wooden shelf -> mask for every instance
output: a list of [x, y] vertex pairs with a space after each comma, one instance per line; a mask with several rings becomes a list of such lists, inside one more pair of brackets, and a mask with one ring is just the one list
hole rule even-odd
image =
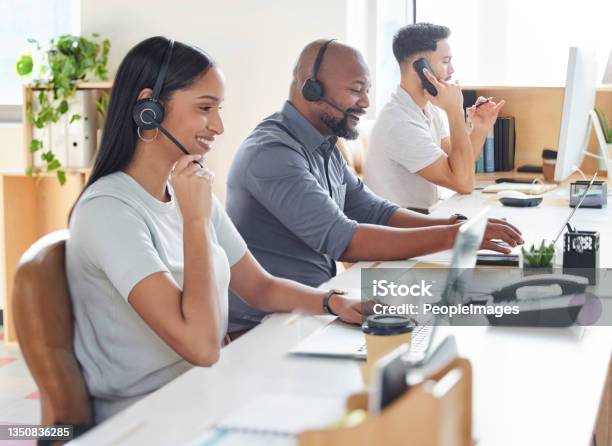
[[[0, 175], [5, 176], [27, 176], [24, 170], [13, 168], [8, 169], [0, 169]], [[91, 171], [91, 168], [82, 168], [78, 169], [63, 169], [66, 175], [66, 176], [83, 175], [88, 176]], [[41, 171], [35, 174], [34, 178], [39, 177], [56, 177], [56, 171], [51, 172]]]
[[[112, 89], [112, 81], [88, 81], [86, 82], [81, 82], [77, 84], [77, 89], [82, 90], [92, 90], [97, 89], [104, 90], [108, 90]], [[34, 91], [48, 90], [52, 88], [47, 84], [41, 84], [31, 83], [29, 84], [24, 84], [24, 88]]]
[[[474, 90], [478, 95], [488, 97], [492, 96], [497, 101], [504, 99], [506, 103], [500, 112], [500, 116], [514, 116], [516, 129], [515, 168], [526, 164], [541, 165], [541, 156], [543, 148], [549, 148], [555, 150], [559, 147], [559, 138], [565, 88], [561, 86], [523, 86], [493, 85], [464, 85], [462, 90]], [[608, 116], [612, 116], [612, 85], [600, 85], [597, 90], [595, 106], [604, 111]], [[590, 157], [585, 157], [580, 169], [586, 172], [594, 172], [598, 162]], [[598, 144], [593, 131], [588, 144], [588, 150], [593, 153], [598, 152]], [[502, 175], [511, 176], [511, 172], [502, 173]]]
[[[30, 151], [30, 145], [32, 141], [33, 127], [27, 116], [28, 110], [31, 106], [33, 99], [34, 101], [34, 91], [41, 91], [49, 89], [48, 85], [30, 83], [30, 84], [23, 84], [23, 103], [24, 105], [22, 113], [24, 151], [27, 168], [34, 166], [34, 156]], [[113, 81], [98, 81], [94, 82], [82, 82], [77, 84], [77, 90], [83, 90], [94, 91], [92, 90], [109, 91], [112, 87]], [[80, 172], [84, 169], [75, 169], [65, 168], [64, 171], [73, 171]]]
[[44, 235], [67, 227], [68, 214], [85, 183], [87, 176], [86, 172], [67, 174], [65, 185], [61, 186], [53, 174], [46, 174], [36, 177], [27, 176], [23, 173], [8, 171], [0, 173], [0, 215], [0, 250], [2, 254], [0, 258], [1, 270], [4, 280], [5, 305], [3, 314], [4, 318], [5, 340], [10, 343], [16, 341], [14, 326], [12, 319], [12, 300], [13, 278], [21, 255], [37, 240]]
[[[12, 316], [12, 291], [14, 274], [21, 255], [39, 238], [51, 232], [67, 228], [68, 214], [84, 186], [91, 172], [91, 168], [69, 168], [63, 165], [61, 169], [66, 173], [66, 181], [64, 185], [60, 185], [55, 172], [46, 172], [43, 168], [33, 176], [27, 176], [22, 169], [8, 169], [0, 171], [0, 242], [0, 272], [3, 276], [5, 296], [4, 315], [5, 338], [8, 343], [16, 340]], [[26, 168], [34, 166], [33, 154], [29, 150], [32, 139], [33, 128], [27, 117], [27, 107], [32, 103], [34, 92], [46, 90], [49, 86], [29, 84], [23, 86], [24, 103], [23, 114], [24, 147], [26, 163]], [[78, 90], [111, 90], [113, 81], [103, 82], [84, 82], [77, 85]]]

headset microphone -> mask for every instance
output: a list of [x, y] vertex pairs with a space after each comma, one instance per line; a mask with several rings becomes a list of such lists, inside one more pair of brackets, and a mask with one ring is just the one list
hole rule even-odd
[[330, 101], [325, 98], [321, 98], [320, 100], [324, 102], [333, 108], [342, 113], [347, 117], [350, 117], [358, 121], [360, 119], [357, 115], [350, 113], [347, 111], [337, 106], [337, 105]]
[[302, 95], [307, 101], [314, 102], [322, 101], [339, 111], [346, 117], [350, 117], [358, 121], [360, 119], [357, 115], [349, 113], [348, 111], [343, 109], [324, 97], [324, 85], [316, 78], [322, 62], [323, 56], [328, 46], [336, 39], [332, 39], [325, 42], [321, 47], [318, 52], [313, 65], [313, 69], [311, 77], [305, 81], [302, 90]]
[[[160, 124], [163, 122], [165, 111], [163, 104], [159, 101], [159, 97], [170, 61], [174, 45], [174, 40], [170, 40], [166, 54], [155, 83], [152, 96], [138, 100], [134, 106], [133, 113], [133, 119], [139, 129], [146, 130], [158, 129], [186, 155], [190, 155], [189, 151], [167, 130]], [[194, 160], [192, 162], [202, 167], [204, 166], [199, 162]]]
[[[157, 128], [186, 155], [190, 155], [190, 154], [184, 146], [167, 130], [159, 123], [157, 123]], [[191, 161], [195, 164], [200, 165], [198, 166], [203, 167], [203, 165], [199, 162], [195, 160]]]

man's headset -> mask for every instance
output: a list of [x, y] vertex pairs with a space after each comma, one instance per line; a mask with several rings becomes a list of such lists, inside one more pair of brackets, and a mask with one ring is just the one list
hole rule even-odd
[[[184, 154], [189, 155], [189, 151], [167, 130], [162, 126], [165, 110], [163, 105], [159, 99], [172, 54], [175, 41], [171, 39], [162, 65], [155, 82], [152, 96], [138, 100], [134, 106], [133, 111], [133, 119], [139, 130], [149, 130], [158, 129], [176, 145]], [[201, 163], [194, 160], [193, 163], [197, 164], [201, 167], [203, 167]]]
[[328, 46], [336, 39], [332, 39], [325, 42], [320, 48], [315, 59], [311, 77], [304, 82], [302, 89], [302, 95], [307, 101], [314, 102], [322, 101], [344, 114], [345, 117], [350, 117], [359, 121], [359, 117], [343, 109], [324, 97], [324, 85], [316, 78], [323, 59], [324, 54]]

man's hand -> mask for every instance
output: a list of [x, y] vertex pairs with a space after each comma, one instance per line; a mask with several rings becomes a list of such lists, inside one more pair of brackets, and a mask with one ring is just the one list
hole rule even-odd
[[330, 297], [329, 304], [333, 313], [339, 316], [342, 321], [352, 324], [361, 325], [362, 321], [362, 302], [358, 300], [346, 298], [335, 294]]
[[425, 90], [425, 96], [430, 102], [444, 110], [448, 115], [456, 112], [461, 112], [463, 115], [463, 95], [460, 86], [457, 84], [453, 84], [439, 81], [435, 76], [426, 69], [423, 70], [425, 75], [435, 87], [438, 92], [437, 96], [432, 96]]
[[510, 253], [511, 249], [492, 240], [500, 240], [508, 245], [512, 247], [523, 244], [524, 242], [521, 236], [521, 232], [514, 226], [505, 220], [495, 219], [492, 218], [488, 220], [486, 231], [480, 249], [487, 249], [506, 254]]
[[[505, 104], [505, 100], [503, 100], [498, 103], [491, 101], [485, 102], [487, 98], [479, 97], [476, 104], [467, 109], [467, 114], [475, 129], [481, 129], [488, 132], [488, 131], [495, 123], [500, 110]], [[478, 107], [478, 103], [484, 103]]]

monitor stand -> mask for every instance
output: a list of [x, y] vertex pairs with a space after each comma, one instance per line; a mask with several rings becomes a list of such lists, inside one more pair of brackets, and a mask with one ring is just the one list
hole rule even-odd
[[602, 127], [596, 112], [592, 109], [589, 113], [589, 130], [591, 126], [594, 128], [597, 139], [599, 144], [600, 154], [592, 153], [587, 150], [583, 150], [583, 153], [587, 156], [595, 158], [601, 161], [607, 170], [609, 175], [612, 175], [612, 161], [611, 156], [608, 152], [608, 145], [606, 141]]

